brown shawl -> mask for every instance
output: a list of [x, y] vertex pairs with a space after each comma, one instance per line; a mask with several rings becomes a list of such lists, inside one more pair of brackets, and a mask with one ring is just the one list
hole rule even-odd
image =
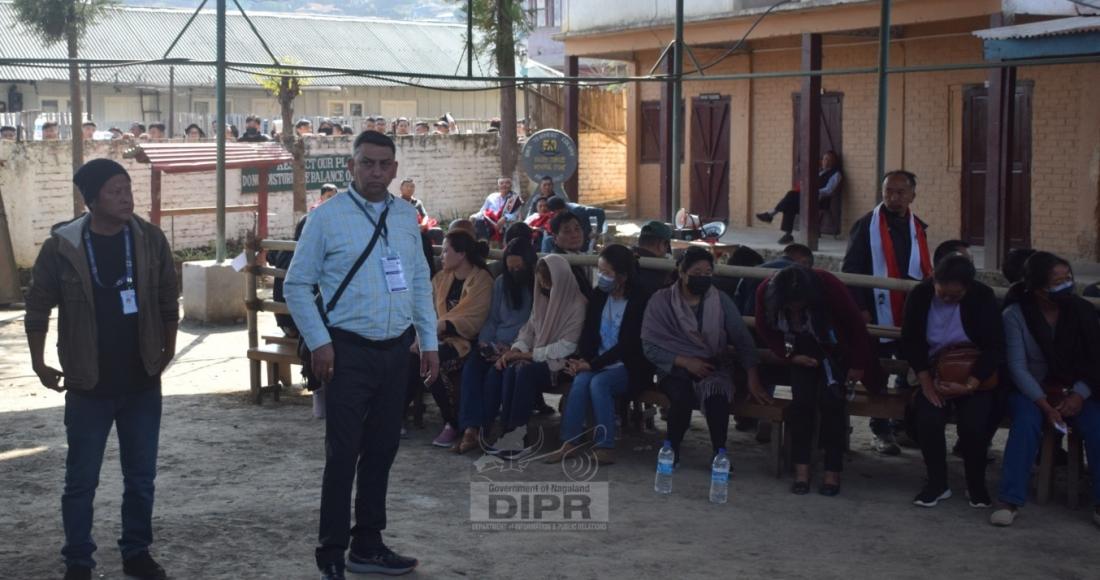
[[444, 270], [436, 274], [432, 281], [436, 313], [440, 321], [451, 322], [458, 334], [441, 337], [442, 341], [452, 346], [458, 353], [460, 357], [465, 357], [471, 351], [471, 342], [477, 339], [478, 335], [488, 316], [491, 304], [493, 283], [490, 273], [480, 268], [475, 268], [465, 280], [458, 304], [448, 311], [447, 306], [447, 295], [455, 279], [454, 273]]
[[587, 299], [580, 290], [567, 260], [560, 255], [550, 254], [541, 259], [549, 268], [552, 286], [550, 296], [546, 297], [539, 289], [535, 291], [532, 312], [528, 321], [520, 330], [513, 348], [525, 352], [532, 352], [534, 362], [547, 362], [551, 371], [555, 372], [563, 369], [565, 358], [575, 353], [585, 320]]

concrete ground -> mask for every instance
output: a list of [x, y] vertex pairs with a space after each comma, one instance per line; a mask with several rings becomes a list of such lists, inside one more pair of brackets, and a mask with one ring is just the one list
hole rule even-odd
[[[653, 475], [658, 435], [625, 434], [618, 443], [615, 465], [583, 466], [595, 482], [609, 482], [609, 517], [606, 531], [473, 531], [470, 519], [471, 481], [568, 481], [560, 467], [531, 462], [518, 471], [477, 473], [478, 453], [460, 457], [428, 445], [440, 424], [432, 411], [423, 430], [414, 429], [403, 443], [390, 479], [388, 543], [423, 562], [413, 578], [766, 578], [770, 579], [923, 578], [1097, 578], [1097, 530], [1087, 509], [1069, 511], [1060, 498], [1045, 506], [1028, 506], [1011, 530], [988, 525], [989, 511], [967, 507], [959, 460], [949, 460], [955, 496], [935, 509], [918, 509], [909, 503], [922, 484], [923, 468], [918, 451], [907, 448], [900, 457], [881, 457], [869, 451], [866, 421], [857, 418], [840, 497], [791, 496], [788, 479], [777, 480], [766, 472], [766, 448], [747, 434], [730, 430], [733, 476], [728, 505], [713, 505], [707, 502], [709, 456], [705, 426], [697, 416], [670, 497], [653, 493]], [[248, 401], [244, 327], [206, 327], [184, 323], [179, 338], [179, 355], [164, 377], [164, 412], [157, 485], [154, 552], [175, 579], [301, 579], [317, 577], [312, 563], [323, 458], [324, 423], [311, 418], [309, 397], [297, 391], [258, 407]], [[62, 534], [59, 507], [66, 449], [63, 416], [64, 396], [42, 388], [31, 371], [20, 312], [5, 311], [0, 318], [0, 578], [60, 579]], [[98, 578], [122, 578], [114, 539], [119, 535], [121, 484], [117, 445], [112, 439], [105, 459], [97, 502]], [[553, 449], [558, 417], [539, 421], [550, 439], [543, 449]], [[991, 490], [998, 479], [1004, 432], [995, 444], [997, 462], [990, 470]], [[270, 315], [262, 316], [265, 331], [274, 330]]]

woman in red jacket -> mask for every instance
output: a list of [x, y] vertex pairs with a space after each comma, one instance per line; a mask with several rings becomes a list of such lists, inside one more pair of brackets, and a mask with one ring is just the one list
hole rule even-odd
[[790, 409], [792, 459], [795, 465], [796, 477], [791, 489], [794, 494], [803, 495], [809, 492], [809, 467], [812, 450], [812, 431], [816, 414], [821, 413], [820, 440], [825, 452], [825, 474], [819, 493], [832, 497], [839, 493], [847, 424], [845, 411], [848, 382], [872, 380], [876, 387], [881, 379], [873, 353], [872, 342], [857, 308], [846, 287], [835, 276], [824, 271], [793, 265], [781, 270], [757, 289], [756, 327], [758, 333], [775, 355], [788, 361], [793, 399]]

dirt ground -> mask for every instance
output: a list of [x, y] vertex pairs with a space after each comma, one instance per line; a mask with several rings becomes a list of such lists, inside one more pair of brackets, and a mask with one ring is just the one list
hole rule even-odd
[[[1099, 578], [1099, 534], [1085, 509], [1070, 512], [1060, 498], [1046, 506], [1028, 506], [1012, 529], [994, 529], [987, 522], [989, 512], [966, 506], [960, 460], [949, 463], [956, 497], [929, 511], [909, 504], [922, 483], [923, 467], [917, 450], [907, 448], [899, 458], [882, 458], [869, 451], [866, 421], [857, 419], [840, 497], [791, 496], [788, 480], [775, 480], [766, 470], [766, 448], [748, 434], [730, 431], [733, 474], [728, 505], [707, 503], [709, 456], [705, 424], [696, 416], [671, 496], [656, 496], [652, 486], [658, 436], [627, 434], [618, 444], [618, 464], [600, 467], [594, 481], [610, 481], [610, 514], [606, 531], [473, 531], [470, 520], [470, 484], [477, 479], [474, 455], [459, 457], [429, 446], [439, 421], [430, 411], [424, 430], [413, 429], [403, 443], [390, 479], [388, 544], [422, 561], [413, 577], [434, 578], [913, 578]], [[184, 324], [179, 337], [179, 357], [166, 373], [153, 550], [173, 578], [303, 579], [316, 577], [313, 558], [322, 467], [323, 423], [311, 418], [309, 397], [294, 391], [278, 402], [255, 406], [247, 399], [248, 370], [244, 327], [216, 328]], [[63, 396], [42, 388], [31, 371], [20, 312], [0, 312], [0, 579], [41, 579], [62, 576], [60, 503], [66, 447], [63, 420]], [[119, 533], [122, 484], [116, 442], [111, 439], [102, 473], [95, 526], [100, 578], [121, 578], [121, 563], [114, 542]], [[532, 464], [519, 476], [524, 480], [565, 481], [560, 466]], [[556, 417], [544, 422], [548, 434], [556, 438]], [[991, 486], [998, 480], [1000, 461], [990, 471]], [[998, 461], [1005, 435], [1002, 431], [996, 445]]]

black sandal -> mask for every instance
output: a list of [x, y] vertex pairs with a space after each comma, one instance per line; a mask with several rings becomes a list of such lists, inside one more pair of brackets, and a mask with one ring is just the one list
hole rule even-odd
[[810, 485], [808, 481], [794, 481], [791, 487], [791, 493], [798, 495], [804, 495], [808, 494], [810, 489]]

